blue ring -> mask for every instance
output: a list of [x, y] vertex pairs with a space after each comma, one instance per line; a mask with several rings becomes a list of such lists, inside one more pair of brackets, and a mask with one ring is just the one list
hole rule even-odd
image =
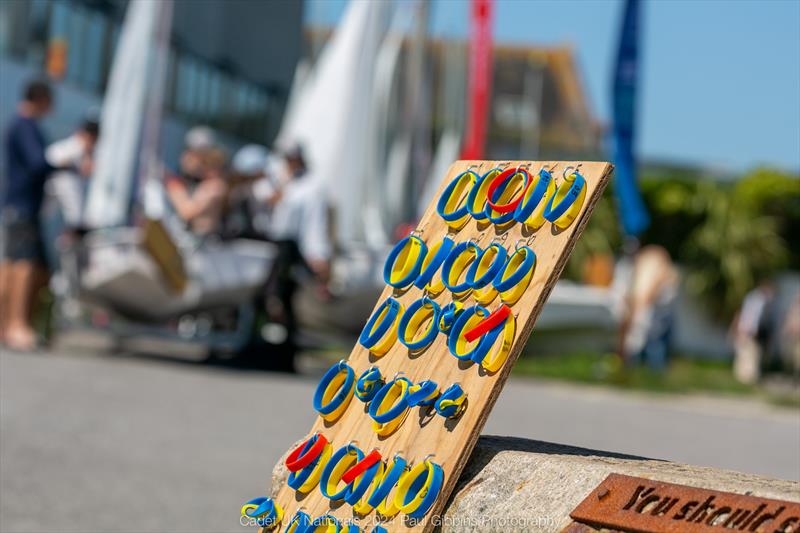
[[370, 416], [377, 422], [381, 424], [387, 423], [402, 415], [408, 407], [406, 400], [407, 394], [397, 400], [395, 404], [388, 410], [384, 413], [378, 415], [378, 410], [383, 400], [388, 393], [395, 382], [402, 379], [412, 385], [409, 379], [403, 377], [399, 377], [386, 383], [378, 392], [370, 403], [368, 411]]
[[462, 178], [466, 175], [470, 174], [474, 176], [476, 181], [481, 178], [473, 170], [468, 170], [461, 173], [450, 182], [444, 190], [438, 200], [436, 207], [437, 212], [442, 219], [446, 221], [455, 221], [468, 214], [467, 203], [451, 213], [445, 213], [445, 209], [447, 208], [447, 204], [455, 189]]
[[455, 241], [447, 237], [444, 237], [441, 244], [433, 258], [426, 268], [422, 271], [414, 282], [415, 286], [422, 289], [433, 279], [433, 277], [447, 257], [452, 249], [455, 245]]
[[[340, 361], [328, 369], [318, 385], [313, 398], [313, 406], [315, 410], [322, 414], [326, 415], [335, 411], [347, 398], [355, 380], [354, 370], [346, 363]], [[347, 374], [346, 378], [339, 390], [326, 405], [322, 405], [323, 398], [325, 390], [332, 381], [343, 369]]]
[[443, 322], [443, 327], [439, 328], [441, 332], [447, 334], [450, 330], [455, 321], [460, 314], [462, 310], [458, 310], [456, 305], [454, 302], [450, 302], [443, 307], [442, 310], [440, 322]]
[[575, 178], [564, 198], [554, 207], [552, 206], [556, 193], [551, 197], [543, 212], [543, 217], [550, 222], [554, 222], [564, 214], [569, 209], [579, 196], [581, 191], [585, 185], [585, 180], [582, 175], [575, 171]]
[[359, 502], [370, 486], [378, 472], [381, 462], [379, 461], [367, 469], [364, 473], [360, 483], [354, 486], [348, 485], [348, 491], [344, 498], [346, 503], [353, 505]]
[[[398, 325], [398, 335], [400, 342], [413, 351], [420, 350], [431, 344], [438, 334], [438, 321], [441, 314], [441, 307], [434, 301], [427, 297], [423, 297], [416, 300], [407, 308], [402, 316]], [[429, 330], [422, 338], [415, 342], [409, 342], [405, 339], [407, 330], [410, 320], [415, 313], [426, 304], [430, 304], [433, 308], [433, 318]]]
[[[387, 258], [383, 271], [384, 280], [386, 284], [398, 288], [402, 288], [412, 283], [419, 275], [421, 267], [427, 252], [427, 245], [418, 237], [413, 235], [409, 235], [400, 240], [392, 249]], [[395, 262], [405, 246], [412, 238], [420, 242], [421, 250], [411, 271], [405, 277], [398, 281], [393, 283], [391, 280], [391, 273]]]
[[378, 524], [376, 524], [372, 530], [371, 529], [370, 533], [388, 533], [388, 530], [382, 526]]
[[324, 496], [332, 500], [338, 500], [345, 497], [352, 483], [348, 483], [344, 488], [332, 494], [328, 494], [327, 490], [327, 486], [334, 469], [343, 458], [351, 451], [355, 451], [357, 456], [357, 460], [361, 461], [364, 457], [363, 451], [351, 444], [347, 444], [335, 452], [326, 465], [321, 475], [319, 486]]
[[[480, 253], [469, 267], [466, 277], [466, 282], [469, 283], [472, 289], [480, 289], [490, 284], [498, 273], [503, 267], [508, 256], [506, 248], [496, 242], [491, 244]], [[477, 270], [483, 256], [487, 251], [494, 247], [498, 248], [498, 252], [488, 269], [482, 276], [476, 279]]]
[[294, 533], [305, 533], [311, 525], [311, 517], [306, 513], [302, 511], [298, 510], [292, 518], [283, 532], [288, 532], [292, 525], [297, 523]]
[[[509, 258], [509, 259], [503, 267], [497, 274], [493, 281], [494, 287], [500, 292], [504, 292], [512, 288], [520, 282], [530, 270], [534, 268], [536, 261], [536, 255], [534, 251], [527, 246], [520, 246]], [[514, 255], [520, 252], [525, 249], [526, 257], [518, 267], [507, 279], [503, 280], [504, 275]]]
[[[517, 174], [524, 173], [525, 185], [526, 188], [531, 178], [529, 173], [524, 168], [518, 168], [517, 171], [511, 174], [505, 179], [503, 184], [496, 189], [491, 201], [496, 202], [501, 197], [506, 188]], [[492, 215], [492, 207], [487, 203], [485, 207], [485, 212], [490, 221], [494, 224], [501, 225], [509, 222], [514, 219], [515, 210], [506, 213], [502, 213], [497, 216]]]
[[385, 499], [391, 490], [397, 483], [402, 475], [405, 471], [408, 463], [405, 459], [396, 454], [391, 469], [385, 474], [381, 483], [367, 499], [367, 503], [372, 507], [378, 507]]
[[[306, 481], [316, 467], [322, 455], [322, 454], [316, 458], [308, 465], [299, 471], [291, 472], [288, 477], [287, 484], [293, 489], [298, 490]], [[305, 454], [316, 441], [318, 438], [319, 434], [315, 433], [305, 444], [301, 452], [301, 455]]]
[[[277, 514], [274, 499], [267, 497], [258, 497], [252, 499], [245, 503], [245, 505], [252, 504], [256, 504], [260, 506], [251, 512], [245, 511], [247, 517], [255, 520], [257, 525], [264, 527], [271, 527], [276, 525]], [[265, 516], [259, 516], [265, 513]]]
[[483, 311], [487, 317], [490, 313], [484, 306], [476, 305], [466, 309], [460, 314], [451, 328], [448, 337], [448, 348], [453, 356], [462, 361], [482, 361], [493, 344], [496, 337], [491, 335], [492, 332], [485, 334], [472, 350], [463, 355], [457, 355], [457, 342], [468, 320], [479, 311]]
[[437, 413], [446, 418], [455, 415], [460, 406], [449, 406], [445, 408], [441, 408], [441, 400], [454, 400], [459, 397], [464, 395], [464, 391], [459, 384], [453, 384], [445, 390], [437, 400], [435, 404], [435, 409]]
[[539, 179], [536, 186], [527, 202], [523, 199], [514, 212], [514, 219], [523, 224], [530, 216], [544, 197], [552, 180], [552, 174], [543, 168], [538, 173]]
[[468, 195], [466, 204], [470, 215], [476, 220], [483, 220], [487, 219], [486, 208], [486, 200], [484, 200], [481, 210], [475, 211], [470, 208], [474, 203], [479, 190], [482, 184], [492, 172], [502, 172], [502, 168], [496, 167], [491, 169], [478, 179], [470, 191]]
[[438, 385], [433, 380], [425, 380], [416, 384], [421, 387], [418, 391], [407, 395], [406, 401], [410, 407], [423, 406], [428, 406], [435, 403], [435, 398], [430, 400], [425, 400], [434, 392], [438, 389]]
[[[369, 402], [377, 393], [382, 385], [383, 379], [379, 369], [376, 367], [371, 367], [362, 373], [356, 383], [355, 395], [361, 402]], [[375, 382], [367, 384], [367, 380]], [[377, 380], [375, 378], [377, 373]]]
[[457, 258], [469, 248], [476, 248], [475, 258], [476, 258], [483, 252], [478, 245], [471, 241], [465, 241], [457, 244], [445, 260], [442, 267], [442, 279], [445, 286], [453, 293], [461, 293], [471, 289], [470, 284], [466, 281], [460, 284], [451, 285], [449, 281], [450, 273]]
[[[436, 500], [442, 488], [444, 480], [444, 473], [442, 467], [436, 463], [431, 463], [433, 470], [433, 478], [430, 486], [419, 507], [412, 512], [406, 515], [411, 518], [419, 519], [424, 517], [430, 509]], [[409, 497], [411, 490], [409, 490], [405, 504], [409, 503], [413, 497]], [[427, 478], [421, 475], [417, 477], [423, 479], [423, 485]], [[415, 495], [421, 487], [418, 487], [414, 493]], [[415, 485], [417, 480], [414, 481]]]
[[[359, 343], [369, 349], [379, 342], [392, 326], [400, 310], [400, 303], [392, 297], [388, 297], [375, 311], [366, 324], [359, 337]], [[389, 309], [385, 317], [377, 327], [374, 332], [372, 331], [383, 310], [387, 305]]]

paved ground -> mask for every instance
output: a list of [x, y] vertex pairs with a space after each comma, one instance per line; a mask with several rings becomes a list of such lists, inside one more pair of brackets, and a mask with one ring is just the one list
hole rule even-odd
[[[1, 354], [0, 359], [0, 532], [80, 531], [85, 532], [199, 532], [242, 531], [237, 518], [240, 501], [265, 492], [271, 467], [284, 450], [308, 429], [314, 417], [309, 399], [317, 378], [242, 371], [137, 357], [81, 357]], [[744, 402], [645, 396], [526, 381], [512, 381], [505, 389], [484, 433], [520, 436], [800, 480], [800, 418], [796, 412], [775, 410], [766, 406]]]

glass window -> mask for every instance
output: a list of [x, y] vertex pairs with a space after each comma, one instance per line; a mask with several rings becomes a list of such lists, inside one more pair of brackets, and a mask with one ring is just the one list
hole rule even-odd
[[195, 100], [195, 108], [197, 116], [196, 119], [199, 121], [206, 121], [208, 114], [208, 109], [207, 105], [208, 97], [208, 82], [209, 68], [206, 63], [198, 61], [197, 65], [195, 83], [196, 81]]
[[101, 85], [101, 77], [103, 73], [103, 56], [102, 52], [107, 28], [107, 20], [104, 16], [97, 12], [89, 12], [86, 21], [86, 32], [83, 41], [83, 49], [82, 54], [84, 63], [83, 82], [84, 87], [93, 92], [98, 92]]
[[[25, 47], [26, 58], [29, 63], [39, 67], [44, 64], [48, 34], [48, 20], [51, 7], [49, 0], [33, 0], [30, 4], [30, 10], [28, 14], [27, 29], [27, 35], [20, 44]], [[24, 31], [25, 25], [15, 30], [20, 36]], [[23, 19], [17, 19], [18, 23]], [[11, 2], [12, 5], [16, 3]]]
[[67, 4], [69, 12], [68, 18], [66, 44], [67, 50], [67, 79], [72, 82], [80, 85], [84, 76], [85, 66], [84, 46], [85, 34], [87, 23], [87, 17], [85, 11], [81, 8], [73, 4]]

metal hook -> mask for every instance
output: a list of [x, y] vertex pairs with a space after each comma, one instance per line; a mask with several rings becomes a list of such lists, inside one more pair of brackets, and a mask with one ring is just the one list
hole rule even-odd
[[398, 377], [398, 376], [402, 375], [406, 375], [407, 374], [403, 371], [399, 371], [395, 373], [392, 379], [392, 381], [395, 381]]
[[566, 167], [563, 172], [562, 176], [564, 180], [568, 180], [568, 171], [572, 170], [573, 172], [569, 175], [577, 174], [579, 169], [582, 165], [583, 164], [579, 163], [575, 166], [570, 165]]
[[506, 232], [498, 236], [493, 237], [490, 242], [490, 245], [496, 243], [502, 244], [506, 241], [508, 237], [508, 233]]
[[429, 459], [436, 456], [436, 454], [434, 453], [430, 453], [425, 456], [422, 461], [424, 463], [429, 462]]
[[477, 244], [485, 235], [485, 232], [480, 233], [477, 237], [473, 236], [469, 238], [469, 241], [475, 243], [473, 244]]

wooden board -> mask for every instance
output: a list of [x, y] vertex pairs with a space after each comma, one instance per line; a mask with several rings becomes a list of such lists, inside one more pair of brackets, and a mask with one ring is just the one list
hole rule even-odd
[[[504, 245], [512, 252], [517, 241], [533, 238], [529, 245], [537, 255], [537, 265], [528, 289], [512, 309], [517, 316], [515, 340], [507, 361], [497, 373], [487, 375], [478, 365], [461, 363], [448, 352], [445, 335], [439, 334], [433, 344], [420, 354], [412, 354], [399, 340], [384, 357], [377, 358], [357, 343], [347, 360], [357, 376], [375, 363], [380, 368], [382, 375], [388, 379], [401, 371], [414, 382], [432, 378], [443, 390], [454, 383], [460, 383], [468, 398], [468, 407], [458, 419], [447, 420], [438, 415], [423, 417], [424, 410], [414, 407], [398, 430], [386, 438], [376, 437], [365, 404], [354, 398], [344, 414], [334, 423], [326, 423], [320, 416], [308, 434], [320, 431], [330, 440], [334, 451], [353, 440], [366, 453], [375, 446], [386, 459], [398, 452], [412, 464], [422, 460], [427, 454], [435, 454], [433, 461], [444, 467], [445, 486], [425, 520], [415, 525], [407, 523], [402, 513], [381, 524], [390, 531], [430, 532], [435, 526], [431, 518], [439, 515], [448, 499], [513, 366], [533, 329], [535, 321], [566, 262], [609, 178], [613, 166], [603, 162], [581, 162], [580, 172], [586, 180], [587, 194], [579, 215], [571, 226], [560, 232], [549, 222], [533, 234], [517, 222], [505, 231], [498, 231], [494, 225], [472, 219], [457, 232], [452, 232], [436, 212], [435, 203], [445, 186], [460, 173], [470, 168], [481, 174], [498, 165], [529, 165], [530, 173], [556, 165], [552, 172], [557, 184], [563, 183], [562, 170], [578, 163], [532, 162], [457, 161], [449, 168], [436, 196], [417, 227], [422, 239], [429, 245], [438, 242], [449, 233], [456, 243], [474, 238], [482, 248], [505, 233]], [[331, 502], [316, 488], [304, 497], [285, 484], [274, 497], [285, 510], [283, 529], [299, 507], [313, 517], [331, 514], [342, 520], [356, 518], [349, 504]], [[376, 306], [392, 295], [406, 307], [423, 294], [414, 286], [402, 291], [386, 286]], [[375, 511], [360, 521], [362, 531], [370, 531], [375, 522]], [[446, 290], [433, 299], [443, 307], [452, 300], [452, 294]], [[499, 296], [487, 308], [494, 310], [500, 303]], [[463, 300], [465, 306], [475, 305], [471, 296]], [[309, 409], [313, 409], [311, 397], [305, 399]]]

